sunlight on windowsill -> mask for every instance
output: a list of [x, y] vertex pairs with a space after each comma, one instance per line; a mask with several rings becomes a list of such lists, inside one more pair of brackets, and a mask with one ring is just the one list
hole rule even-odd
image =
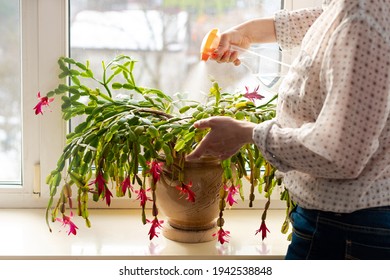
[[58, 223], [53, 224], [53, 230], [51, 234], [45, 224], [45, 209], [0, 209], [0, 259], [16, 258], [27, 259], [57, 258], [62, 259], [98, 258], [106, 259], [117, 258], [133, 259], [142, 258], [175, 259], [283, 259], [288, 246], [287, 235], [280, 233], [280, 228], [285, 217], [285, 210], [270, 210], [267, 216], [267, 224], [270, 232], [265, 240], [261, 242], [261, 236], [254, 234], [260, 225], [261, 215], [261, 210], [233, 210], [225, 211], [225, 229], [231, 232], [230, 242], [222, 245], [214, 241], [196, 244], [175, 242], [167, 239], [161, 235], [150, 242], [148, 236], [149, 225], [142, 226], [138, 209], [94, 209], [90, 211], [92, 224], [92, 228], [87, 228], [82, 220], [74, 218], [79, 228], [77, 236], [68, 236], [65, 229]]

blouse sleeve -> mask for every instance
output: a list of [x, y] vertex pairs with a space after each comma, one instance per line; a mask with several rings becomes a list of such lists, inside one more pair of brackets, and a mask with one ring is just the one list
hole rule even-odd
[[278, 169], [283, 172], [294, 170], [310, 174], [315, 177], [342, 179], [352, 179], [358, 177], [368, 164], [371, 157], [375, 154], [379, 156], [389, 153], [379, 143], [386, 139], [380, 139], [382, 132], [390, 129], [388, 124], [390, 107], [390, 47], [389, 38], [382, 32], [379, 27], [368, 23], [361, 19], [356, 19], [342, 23], [332, 35], [325, 51], [320, 80], [322, 89], [326, 91], [326, 98], [323, 106], [315, 122], [305, 124], [298, 128], [281, 128], [276, 121], [267, 122], [259, 125], [255, 128], [253, 138], [267, 159]]
[[275, 14], [275, 24], [276, 36], [278, 44], [280, 45], [282, 49], [290, 49], [299, 46], [308, 29], [319, 16], [323, 12], [322, 8], [312, 8], [308, 9], [302, 9], [293, 11], [281, 10]]

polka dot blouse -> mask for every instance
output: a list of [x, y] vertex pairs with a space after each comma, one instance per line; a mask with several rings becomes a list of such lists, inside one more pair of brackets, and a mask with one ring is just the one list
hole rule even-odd
[[281, 11], [275, 15], [275, 24], [278, 43], [285, 49], [300, 46], [300, 50], [279, 90], [278, 106], [276, 119], [262, 123], [255, 128], [253, 138], [267, 159], [282, 173], [285, 185], [293, 199], [302, 207], [336, 212], [351, 212], [359, 209], [390, 205], [390, 24], [390, 5], [388, 0], [329, 0], [324, 2], [321, 8], [305, 9], [291, 12]]

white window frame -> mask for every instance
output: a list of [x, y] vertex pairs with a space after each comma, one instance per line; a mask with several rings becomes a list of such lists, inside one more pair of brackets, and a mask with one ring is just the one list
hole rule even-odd
[[59, 57], [67, 54], [68, 37], [67, 18], [68, 0], [20, 0], [21, 33], [22, 105], [22, 118], [23, 122], [22, 135], [22, 183], [19, 187], [3, 186], [0, 190], [0, 207], [5, 208], [43, 207], [47, 200], [38, 198], [48, 197], [48, 189], [44, 187], [46, 175], [56, 166], [56, 161], [63, 150], [66, 129], [61, 117], [60, 103], [58, 99], [50, 105], [50, 111], [42, 116], [35, 116], [33, 108], [38, 101], [36, 96], [38, 91], [45, 93], [58, 85], [58, 67], [56, 62]]
[[[66, 124], [61, 117], [61, 105], [60, 98], [56, 96], [56, 101], [50, 104], [50, 111], [43, 115], [35, 116], [32, 109], [38, 101], [36, 95], [39, 90], [44, 94], [58, 85], [58, 68], [57, 61], [59, 57], [68, 55], [68, 0], [20, 0], [21, 12], [21, 33], [22, 102], [22, 116], [23, 122], [22, 139], [29, 139], [23, 142], [22, 153], [22, 185], [18, 187], [12, 186], [0, 186], [0, 208], [40, 208], [46, 206], [49, 190], [45, 182], [46, 177], [55, 167], [64, 147], [67, 128]], [[288, 10], [314, 6], [320, 4], [322, 0], [285, 0], [284, 8]]]

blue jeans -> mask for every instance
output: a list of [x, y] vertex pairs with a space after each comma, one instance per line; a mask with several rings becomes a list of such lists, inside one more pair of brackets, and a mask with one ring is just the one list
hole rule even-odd
[[289, 260], [298, 259], [331, 259], [335, 260], [344, 259], [381, 259], [390, 260], [390, 206], [388, 207], [382, 207], [366, 209], [347, 214], [342, 214], [313, 210], [309, 210], [297, 207], [291, 212], [290, 217], [293, 228], [292, 240], [290, 244], [285, 258]]

